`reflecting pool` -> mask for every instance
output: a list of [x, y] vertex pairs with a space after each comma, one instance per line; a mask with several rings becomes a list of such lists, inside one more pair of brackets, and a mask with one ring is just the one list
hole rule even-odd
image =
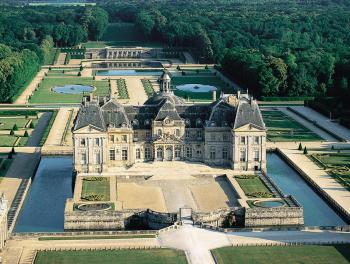
[[213, 91], [215, 91], [218, 89], [215, 87], [210, 85], [196, 84], [185, 84], [183, 85], [177, 85], [176, 88], [177, 89], [182, 91], [198, 93], [205, 93]]
[[80, 94], [86, 92], [91, 92], [95, 89], [94, 88], [93, 86], [79, 85], [66, 85], [62, 86], [56, 86], [52, 88], [52, 92], [53, 91], [57, 93], [70, 94]]
[[145, 70], [100, 70], [102, 71], [97, 71], [96, 74], [98, 76], [144, 76], [159, 75], [159, 77], [162, 73], [162, 71], [155, 71], [149, 70], [151, 71]]
[[15, 232], [57, 232], [64, 231], [64, 209], [66, 199], [72, 197], [72, 157], [43, 157], [40, 163], [31, 187], [21, 211], [15, 228]]
[[267, 153], [267, 170], [268, 174], [281, 189], [286, 194], [290, 194], [304, 207], [304, 220], [306, 226], [329, 226], [344, 225], [346, 224], [338, 214], [304, 181], [304, 179], [275, 153]]

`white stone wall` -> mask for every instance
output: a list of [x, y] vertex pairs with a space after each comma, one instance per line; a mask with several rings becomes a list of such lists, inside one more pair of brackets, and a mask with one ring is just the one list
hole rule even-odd
[[3, 195], [0, 199], [0, 250], [4, 248], [6, 241], [8, 238], [9, 237], [7, 225], [8, 225], [8, 202]]

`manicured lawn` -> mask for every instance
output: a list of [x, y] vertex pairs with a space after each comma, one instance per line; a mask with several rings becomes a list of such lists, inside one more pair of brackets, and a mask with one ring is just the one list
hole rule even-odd
[[142, 32], [140, 32], [138, 28], [132, 23], [110, 23], [106, 31], [102, 37], [101, 40], [97, 42], [95, 41], [88, 42], [83, 44], [86, 48], [102, 48], [106, 46], [147, 46], [151, 47], [156, 46], [161, 46], [161, 44], [147, 41], [143, 36]]
[[[192, 75], [180, 76], [176, 76], [172, 77], [172, 85], [174, 86], [186, 84], [197, 84], [210, 85], [214, 86], [218, 89], [217, 92], [217, 98], [221, 97], [220, 96], [221, 90], [225, 93], [232, 93], [234, 92], [231, 87], [227, 87], [225, 83], [219, 78], [215, 76], [198, 75], [195, 73]], [[191, 100], [200, 100], [198, 101], [205, 100], [211, 100], [212, 98], [212, 92], [202, 93], [187, 92], [178, 90], [173, 91], [176, 95], [187, 99], [188, 98]]]
[[235, 179], [238, 183], [244, 192], [248, 197], [257, 197], [255, 198], [264, 197], [272, 197], [272, 195], [270, 191], [269, 190], [258, 176], [250, 175], [252, 176], [236, 176]]
[[257, 247], [253, 246], [245, 247], [228, 247], [216, 249], [212, 251], [217, 260], [218, 264], [245, 264], [249, 263], [260, 264], [286, 264], [303, 263], [308, 264], [312, 263], [317, 264], [326, 264], [333, 263], [342, 264], [349, 263], [350, 259], [350, 244], [345, 245], [327, 245], [323, 246], [319, 245], [291, 246], [261, 246]]
[[6, 135], [0, 135], [0, 146], [5, 147], [12, 147], [17, 139], [17, 137], [16, 136]]
[[263, 119], [268, 130], [267, 135], [268, 140], [273, 141], [316, 141], [323, 139], [290, 117], [280, 111], [268, 111], [262, 110]]
[[30, 99], [30, 103], [80, 103], [82, 99], [83, 94], [69, 94], [57, 93], [51, 90], [54, 86], [62, 86], [72, 84], [76, 84], [93, 86], [97, 87], [93, 94], [104, 96], [109, 94], [109, 85], [108, 81], [96, 81], [91, 78], [77, 77], [69, 77], [67, 78], [45, 78], [40, 85], [38, 89]]
[[83, 200], [98, 201], [108, 201], [110, 198], [110, 185], [109, 178], [101, 177], [100, 178], [102, 179], [98, 180], [88, 180], [93, 178], [95, 177], [87, 177], [83, 179], [81, 197]]
[[11, 117], [1, 118], [0, 116], [0, 130], [11, 130], [14, 126], [16, 124], [18, 128], [18, 129], [22, 128], [26, 127], [25, 126], [29, 121], [29, 119], [16, 117]]
[[68, 264], [93, 264], [97, 263], [110, 264], [114, 263], [141, 264], [185, 264], [187, 263], [184, 252], [171, 249], [154, 249], [150, 250], [107, 250], [85, 251], [39, 251], [35, 260], [34, 264], [48, 264], [46, 263], [55, 264], [61, 263]]

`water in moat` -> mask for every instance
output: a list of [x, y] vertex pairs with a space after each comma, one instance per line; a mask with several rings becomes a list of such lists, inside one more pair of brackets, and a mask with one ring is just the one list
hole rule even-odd
[[31, 187], [20, 213], [15, 229], [16, 232], [57, 232], [64, 231], [64, 210], [66, 199], [72, 197], [72, 157], [43, 157], [41, 160]]
[[[64, 209], [66, 199], [72, 197], [72, 157], [43, 157], [41, 161], [26, 200], [20, 213], [15, 230], [17, 232], [61, 232], [64, 228]], [[305, 225], [310, 226], [344, 225], [345, 223], [325, 201], [303, 180], [301, 176], [290, 167], [277, 155], [273, 153], [268, 153], [267, 159], [268, 174], [283, 191], [284, 193], [293, 195], [304, 208], [305, 221]]]
[[290, 194], [304, 207], [304, 220], [306, 226], [332, 226], [343, 225], [347, 224], [342, 219], [320, 196], [307, 184], [303, 178], [275, 153], [267, 153], [267, 173], [285, 194]]

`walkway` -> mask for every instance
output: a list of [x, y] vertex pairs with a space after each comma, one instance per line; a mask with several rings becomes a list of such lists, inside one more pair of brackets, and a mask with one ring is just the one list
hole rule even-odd
[[58, 57], [56, 63], [55, 61], [55, 65], [63, 65], [65, 64], [65, 60], [67, 55], [67, 53], [60, 53]]
[[64, 137], [65, 128], [71, 114], [71, 109], [69, 108], [60, 108], [55, 119], [47, 139], [45, 143], [45, 147], [47, 145], [52, 146], [50, 145], [61, 146], [63, 135]]
[[333, 122], [327, 117], [323, 115], [308, 107], [302, 106], [291, 106], [290, 108], [294, 109], [296, 111], [302, 115], [307, 117], [307, 118], [317, 122], [318, 125], [335, 133], [340, 137], [347, 141], [348, 142], [350, 142], [350, 129], [348, 129], [341, 125], [335, 122]]
[[194, 59], [190, 53], [188, 52], [183, 52], [183, 54], [186, 60], [186, 64], [196, 64], [195, 60]]
[[28, 98], [33, 94], [35, 90], [41, 82], [45, 75], [49, 70], [47, 69], [41, 69], [33, 79], [27, 87], [17, 99], [16, 98], [15, 104], [24, 104], [28, 103]]
[[128, 92], [130, 100], [129, 99], [129, 104], [136, 105], [142, 105], [148, 98], [144, 90], [141, 80], [143, 78], [145, 78], [145, 76], [127, 76], [126, 78], [125, 76], [126, 85]]

